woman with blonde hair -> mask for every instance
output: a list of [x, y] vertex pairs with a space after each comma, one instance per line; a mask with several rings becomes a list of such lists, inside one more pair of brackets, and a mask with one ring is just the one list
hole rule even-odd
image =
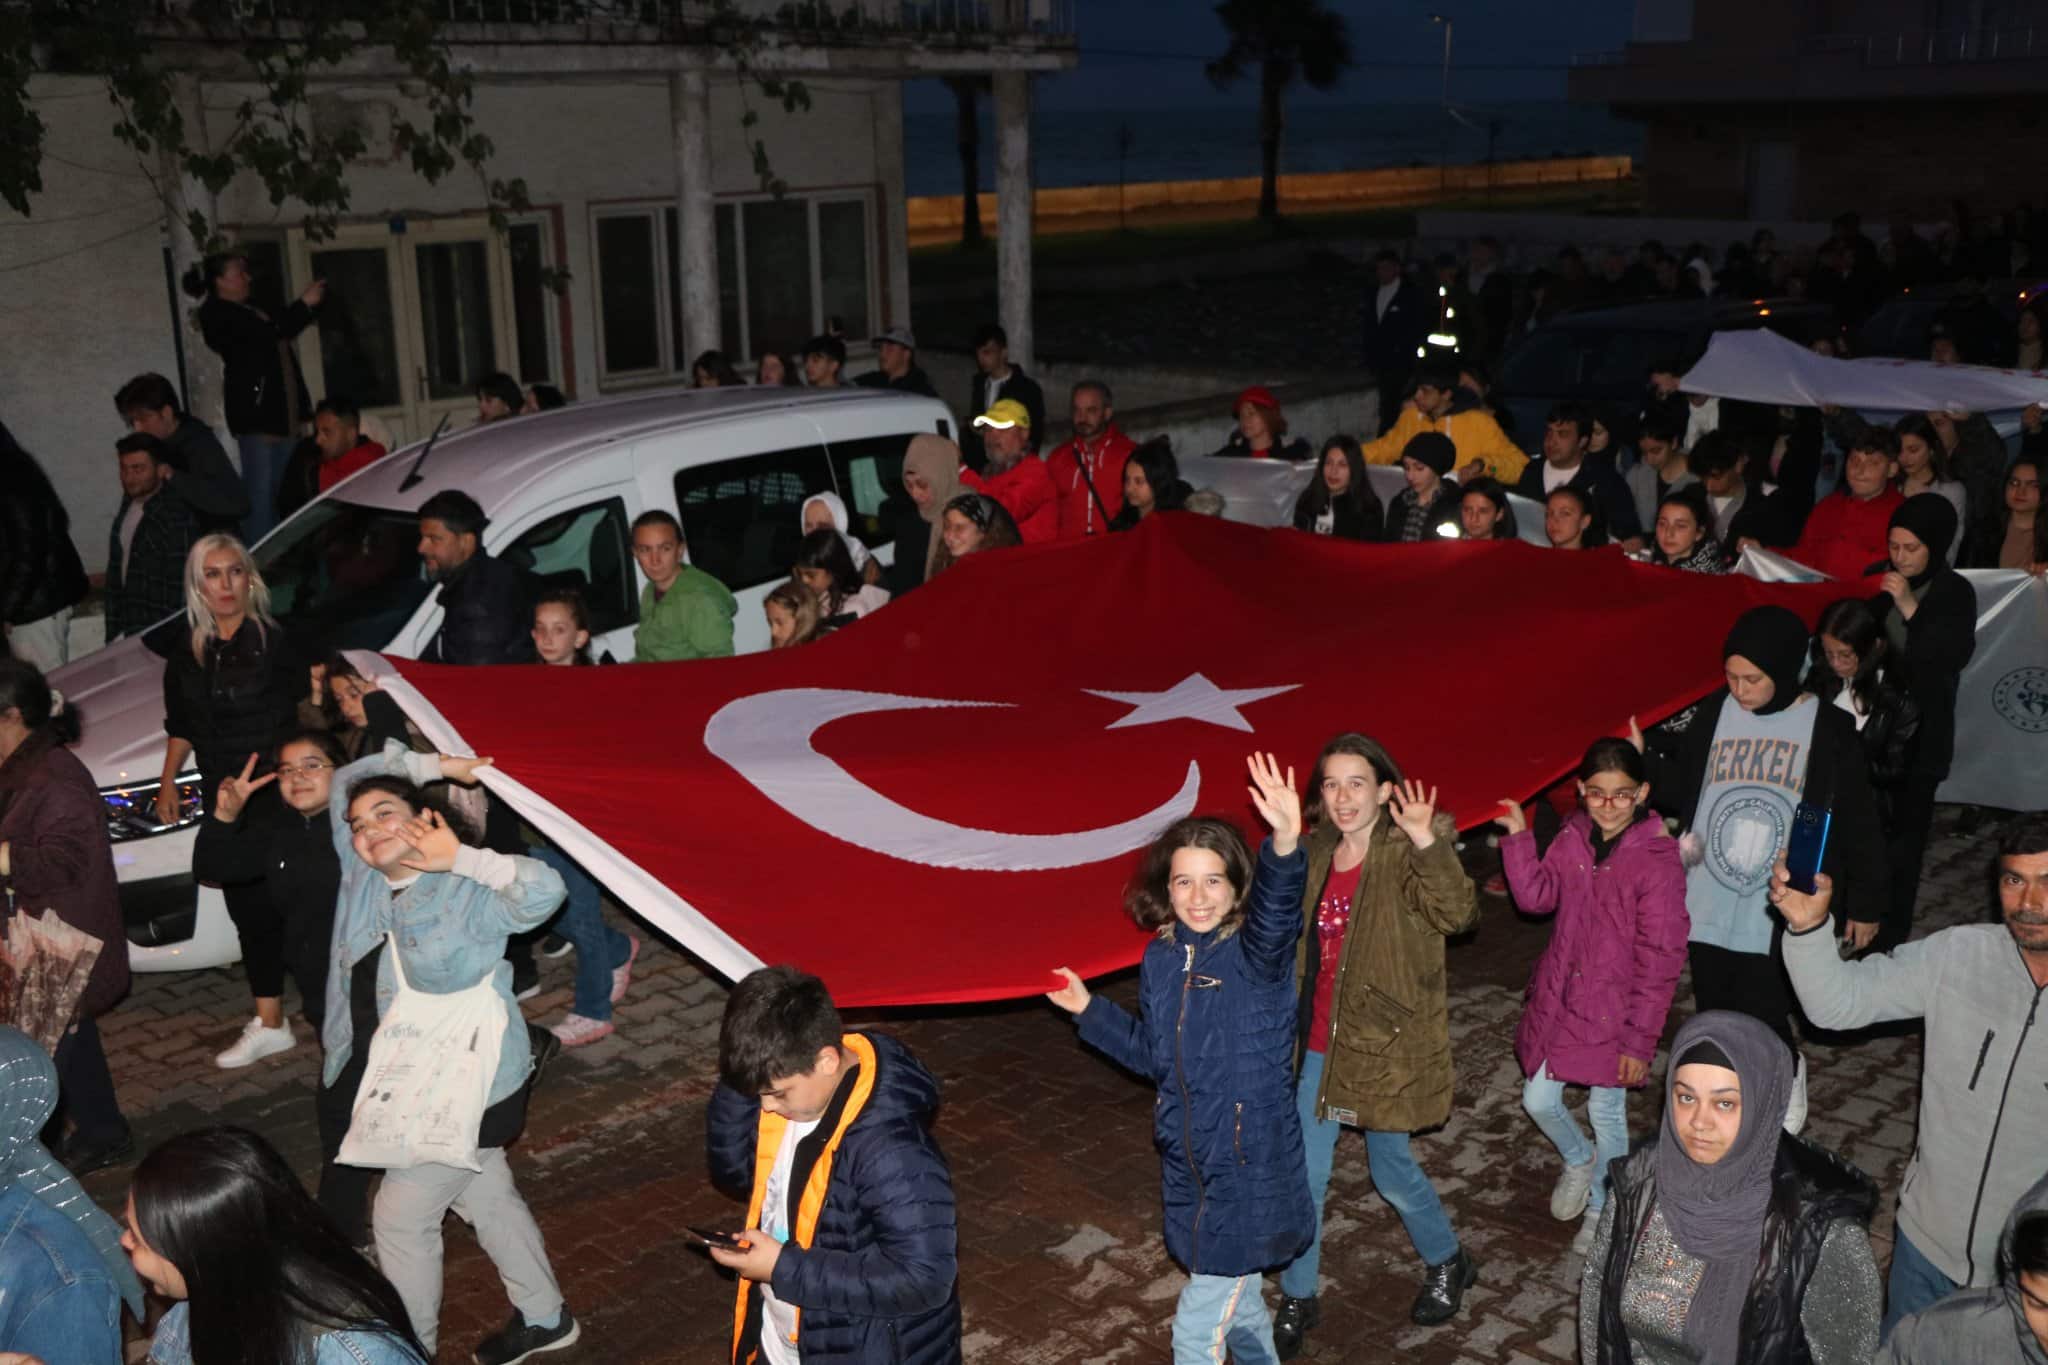
[[[167, 741], [155, 816], [166, 827], [190, 816], [179, 793], [178, 776], [190, 757], [200, 772], [199, 802], [210, 819], [225, 783], [261, 777], [280, 738], [297, 727], [297, 703], [308, 693], [309, 668], [270, 613], [268, 589], [244, 544], [229, 534], [210, 534], [196, 541], [187, 556], [184, 577], [189, 646], [171, 651], [163, 677]], [[216, 1057], [216, 1065], [229, 1070], [293, 1048], [297, 1041], [282, 1011], [284, 963], [282, 921], [260, 884], [224, 886], [226, 905], [239, 934], [256, 1013], [236, 1041]], [[276, 819], [274, 786], [255, 791], [248, 818]]]

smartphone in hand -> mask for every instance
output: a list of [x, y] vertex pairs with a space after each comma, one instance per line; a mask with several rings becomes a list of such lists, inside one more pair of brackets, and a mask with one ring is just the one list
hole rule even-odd
[[1831, 810], [1801, 801], [1795, 808], [1786, 853], [1789, 886], [1807, 896], [1816, 892], [1816, 880], [1822, 865], [1831, 824]]
[[746, 1249], [737, 1234], [690, 1226], [686, 1226], [683, 1230], [689, 1239], [708, 1248], [714, 1247], [730, 1251], [740, 1251]]

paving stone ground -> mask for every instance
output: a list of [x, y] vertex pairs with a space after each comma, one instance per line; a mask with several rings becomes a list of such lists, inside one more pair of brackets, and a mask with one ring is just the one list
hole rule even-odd
[[[862, 1013], [856, 1026], [887, 1028], [910, 1045], [942, 1081], [945, 1099], [938, 1130], [952, 1165], [959, 1203], [966, 1358], [977, 1365], [1060, 1365], [1169, 1358], [1168, 1320], [1183, 1278], [1163, 1252], [1149, 1089], [1080, 1047], [1066, 1018], [1040, 1001], [999, 1006]], [[614, 1037], [563, 1055], [545, 1078], [511, 1162], [584, 1330], [583, 1344], [550, 1359], [571, 1362], [712, 1362], [722, 1359], [731, 1320], [732, 1284], [681, 1236], [684, 1224], [738, 1225], [744, 1211], [709, 1187], [703, 1162], [704, 1119], [726, 986], [677, 950], [657, 942], [644, 951]], [[1317, 1362], [1568, 1362], [1576, 1359], [1575, 1285], [1564, 1259], [1574, 1226], [1551, 1221], [1546, 1204], [1558, 1161], [1521, 1110], [1512, 1038], [1523, 986], [1549, 929], [1485, 897], [1481, 927], [1450, 950], [1451, 1013], [1460, 1076], [1453, 1119], [1416, 1143], [1483, 1275], [1457, 1321], [1433, 1331], [1406, 1319], [1419, 1268], [1396, 1216], [1371, 1190], [1361, 1139], [1348, 1134], [1340, 1146], [1328, 1205], [1322, 1322], [1303, 1358]], [[244, 978], [237, 970], [139, 977], [131, 998], [101, 1023], [119, 1091], [143, 1149], [180, 1130], [212, 1123], [242, 1124], [269, 1135], [310, 1179], [318, 1162], [312, 1099], [318, 1052], [312, 1043], [243, 1071], [218, 1072], [209, 1059], [234, 1036], [248, 1009]], [[1889, 1257], [1893, 1197], [1915, 1133], [1920, 1046], [1916, 1035], [1809, 1042], [1813, 1136], [1870, 1171], [1887, 1193], [1872, 1234], [1881, 1262]], [[1943, 807], [1930, 850], [1921, 899], [1922, 932], [1986, 915], [1995, 821], [1966, 837]], [[441, 1360], [459, 1360], [508, 1313], [502, 1289], [468, 1229], [450, 1220]], [[525, 1008], [544, 1023], [568, 1009], [571, 959], [542, 963], [546, 991]], [[118, 1211], [130, 1171], [118, 1168], [89, 1178], [88, 1188]], [[1638, 1093], [1630, 1109], [1633, 1132], [1651, 1131], [1652, 1098]], [[1128, 1005], [1136, 984], [1129, 973], [1104, 988]], [[1678, 1016], [1690, 1010], [1689, 985], [1680, 985]], [[1473, 848], [1473, 866], [1490, 871], [1490, 855]]]

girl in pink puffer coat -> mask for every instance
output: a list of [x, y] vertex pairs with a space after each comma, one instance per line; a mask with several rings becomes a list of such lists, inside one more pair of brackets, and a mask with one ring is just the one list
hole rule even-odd
[[[1526, 1078], [1523, 1107], [1561, 1154], [1565, 1165], [1552, 1194], [1551, 1213], [1562, 1222], [1585, 1216], [1572, 1250], [1583, 1255], [1605, 1201], [1607, 1165], [1627, 1155], [1626, 1091], [1646, 1083], [1685, 957], [1689, 926], [1680, 849], [1648, 807], [1649, 788], [1641, 754], [1626, 740], [1603, 738], [1588, 748], [1576, 781], [1581, 803], [1540, 858], [1517, 803], [1503, 802], [1509, 835], [1501, 845], [1505, 875], [1518, 907], [1527, 914], [1558, 914], [1553, 937], [1534, 969], [1516, 1039], [1517, 1056]], [[1566, 1084], [1591, 1086], [1587, 1107], [1594, 1140], [1588, 1140], [1563, 1103]]]

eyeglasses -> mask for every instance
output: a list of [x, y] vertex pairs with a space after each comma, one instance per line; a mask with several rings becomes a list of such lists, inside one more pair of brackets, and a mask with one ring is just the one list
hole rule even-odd
[[279, 773], [297, 773], [309, 775], [334, 768], [334, 764], [318, 759], [308, 759], [297, 763], [279, 763], [278, 768]]
[[1581, 791], [1587, 804], [1621, 808], [1632, 807], [1638, 800], [1639, 788], [1625, 789], [1609, 793], [1582, 786]]

